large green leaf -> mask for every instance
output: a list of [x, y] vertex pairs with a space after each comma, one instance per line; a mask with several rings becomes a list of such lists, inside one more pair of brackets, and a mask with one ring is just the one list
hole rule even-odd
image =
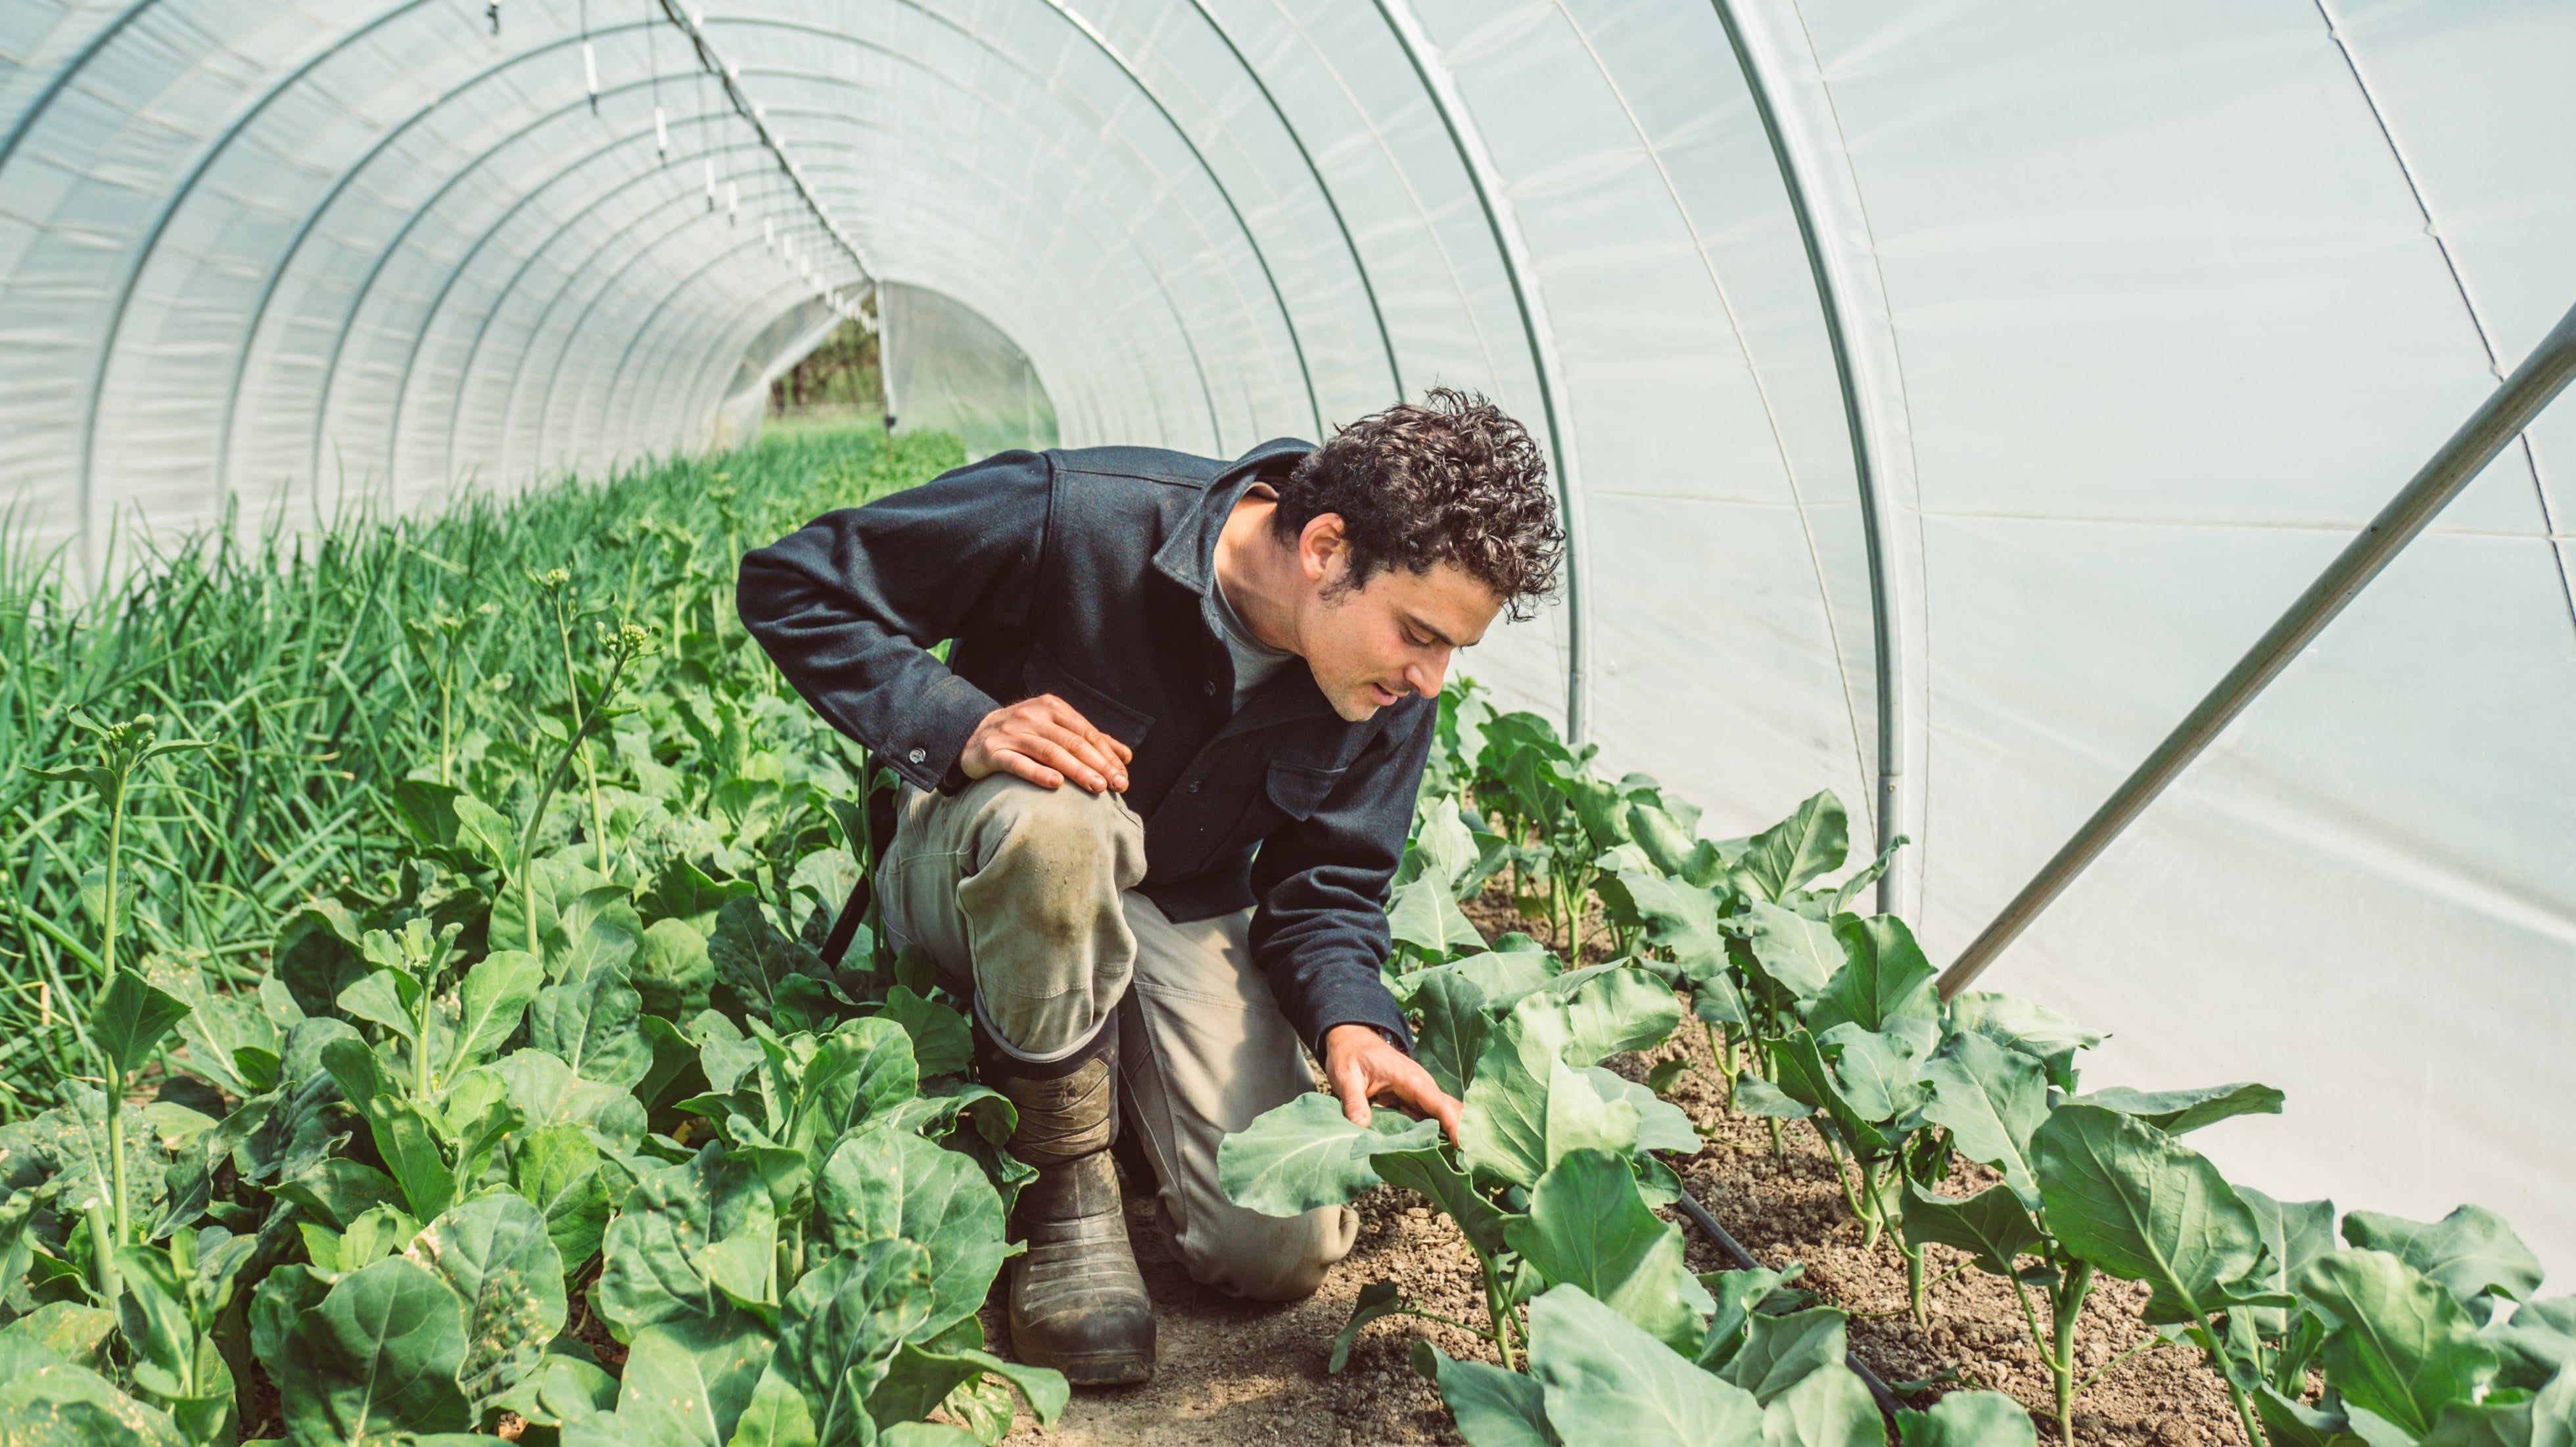
[[2481, 1334], [2497, 1350], [2505, 1365], [2498, 1384], [2534, 1390], [2576, 1365], [2576, 1295], [2529, 1302], [2518, 1308], [2507, 1321], [2489, 1324]]
[[772, 1008], [779, 984], [792, 974], [820, 978], [830, 973], [813, 950], [786, 937], [768, 921], [757, 898], [743, 897], [727, 900], [718, 911], [715, 928], [708, 944], [709, 959], [719, 981], [732, 989], [745, 1007], [765, 1013]]
[[488, 955], [468, 970], [459, 989], [460, 1013], [454, 1029], [454, 1042], [446, 1073], [452, 1078], [470, 1063], [491, 1058], [518, 1028], [526, 1008], [535, 1000], [544, 975], [541, 966], [524, 952], [504, 951]]
[[1897, 1028], [1872, 1033], [1849, 1021], [1819, 1036], [1820, 1044], [1835, 1052], [1834, 1077], [1855, 1114], [1879, 1126], [1892, 1138], [1911, 1128], [1915, 1114], [1931, 1095], [1930, 1083], [1923, 1079], [1923, 1057], [1928, 1048], [1920, 1035], [1900, 1027], [1923, 1022], [1900, 1020]]
[[2255, 1213], [2206, 1158], [2131, 1117], [2096, 1106], [2067, 1104], [2055, 1110], [2033, 1136], [2033, 1160], [2049, 1227], [2066, 1248], [2114, 1277], [2147, 1282], [2152, 1292], [2143, 1317], [2150, 1324], [2196, 1324], [2239, 1297], [2229, 1288], [2251, 1272], [2263, 1250]]
[[1952, 1036], [1924, 1069], [1934, 1093], [1922, 1109], [1926, 1119], [1951, 1130], [1959, 1154], [1997, 1169], [2024, 1204], [2036, 1208], [2040, 1202], [2039, 1186], [2031, 1161], [2031, 1138], [2049, 1116], [2046, 1079], [2039, 1062], [1977, 1033]]
[[1763, 1447], [1884, 1447], [1887, 1432], [1873, 1395], [1859, 1377], [1838, 1362], [1812, 1371], [1764, 1406], [1762, 1439]]
[[901, 1235], [904, 1194], [903, 1161], [898, 1132], [888, 1128], [854, 1131], [840, 1142], [815, 1178], [817, 1244], [830, 1251], [856, 1251], [868, 1240]]
[[629, 983], [637, 990], [647, 1013], [683, 1022], [709, 1006], [716, 977], [705, 934], [680, 918], [661, 918], [643, 928], [629, 966]]
[[1435, 960], [1484, 949], [1487, 942], [1460, 909], [1447, 879], [1426, 876], [1393, 889], [1387, 910], [1390, 933], [1396, 942], [1412, 946]]
[[1645, 921], [1647, 940], [1666, 949], [1691, 975], [1722, 974], [1726, 968], [1727, 938], [1721, 920], [1723, 909], [1733, 898], [1724, 888], [1713, 890], [1682, 880], [1628, 872], [1618, 877], [1636, 914]]
[[914, 1333], [934, 1333], [971, 1316], [982, 1306], [1005, 1257], [1004, 1212], [999, 1195], [972, 1159], [915, 1135], [899, 1136], [904, 1188], [900, 1234], [928, 1249], [931, 1262], [931, 1299], [925, 1321]]
[[2478, 1335], [2476, 1325], [2451, 1292], [2389, 1252], [2355, 1248], [2312, 1260], [2295, 1282], [2298, 1293], [2329, 1325], [2322, 1352], [2328, 1381], [2350, 1405], [2368, 1410], [2418, 1439], [2430, 1434], [2446, 1403], [2475, 1403], [2498, 1372], [2499, 1356]]
[[1909, 1181], [1901, 1225], [1907, 1244], [1918, 1250], [1928, 1244], [1943, 1244], [1968, 1254], [1979, 1269], [2000, 1276], [2012, 1276], [2017, 1257], [2042, 1250], [2046, 1242], [2028, 1210], [2008, 1186], [1993, 1187], [1963, 1200], [1931, 1195]]
[[1413, 1369], [1435, 1385], [1452, 1414], [1462, 1438], [1472, 1447], [1558, 1447], [1560, 1440], [1549, 1424], [1542, 1385], [1537, 1379], [1482, 1362], [1453, 1360], [1428, 1341], [1417, 1339], [1410, 1350]]
[[2021, 997], [1996, 992], [1965, 991], [1949, 1000], [1950, 1028], [1955, 1032], [1976, 1032], [2033, 1057], [2047, 1068], [2051, 1082], [2067, 1092], [2074, 1090], [2077, 1073], [2072, 1061], [2077, 1051], [2099, 1046], [2106, 1037]]
[[1703, 889], [1717, 883], [1726, 873], [1731, 861], [1717, 843], [1696, 837], [1693, 823], [1652, 802], [1631, 798], [1625, 820], [1631, 840], [1646, 854], [1660, 874]]
[[815, 1431], [810, 1412], [801, 1394], [773, 1370], [763, 1373], [737, 1421], [726, 1447], [816, 1447]]
[[1848, 960], [1817, 995], [1807, 1017], [1808, 1027], [1820, 1034], [1847, 1020], [1873, 1032], [1886, 1029], [1891, 1020], [1901, 1017], [1939, 1019], [1939, 1003], [1935, 988], [1936, 974], [1905, 924], [1892, 914], [1865, 918], [1843, 916], [1834, 923], [1835, 936], [1848, 952]]
[[1749, 1392], [1766, 1407], [1816, 1372], [1841, 1368], [1848, 1351], [1845, 1313], [1831, 1308], [1818, 1307], [1778, 1316], [1757, 1314], [1749, 1319], [1747, 1340], [1727, 1362], [1719, 1375]]
[[805, 1129], [799, 1132], [798, 1147], [818, 1155], [843, 1133], [889, 1115], [919, 1092], [919, 1073], [910, 1036], [899, 1022], [880, 1016], [849, 1020], [817, 1041], [812, 1059], [804, 1068], [801, 1079], [785, 1083], [805, 1097]]
[[2027, 1411], [2009, 1396], [1999, 1392], [1981, 1390], [1949, 1393], [1927, 1411], [1900, 1410], [1897, 1419], [1902, 1447], [2036, 1447], [2036, 1429]]
[[1381, 1151], [1410, 1151], [1435, 1146], [1441, 1135], [1437, 1121], [1412, 1121], [1391, 1110], [1375, 1111], [1367, 1128], [1350, 1123], [1333, 1097], [1313, 1092], [1265, 1113], [1244, 1130], [1219, 1141], [1218, 1182], [1234, 1203], [1266, 1215], [1292, 1217], [1322, 1206], [1344, 1204], [1380, 1180], [1370, 1158]]
[[874, 1426], [864, 1403], [887, 1373], [898, 1345], [921, 1328], [932, 1306], [931, 1267], [927, 1251], [909, 1240], [881, 1239], [834, 1257], [806, 1274], [786, 1299], [776, 1358], [779, 1374], [804, 1395], [821, 1447], [866, 1441]]
[[438, 1275], [463, 1303], [468, 1351], [456, 1374], [459, 1386], [477, 1410], [509, 1391], [534, 1371], [547, 1346], [563, 1328], [566, 1312], [563, 1262], [537, 1209], [519, 1195], [495, 1192], [458, 1204], [425, 1227], [406, 1254]]
[[1490, 1046], [1462, 1105], [1460, 1151], [1476, 1177], [1530, 1187], [1570, 1151], [1597, 1147], [1624, 1156], [1635, 1152], [1642, 1120], [1636, 1107], [1624, 1098], [1605, 1100], [1591, 1080], [1548, 1050], [1544, 1037], [1513, 1038], [1507, 1021], [1506, 1032]]
[[2528, 1398], [2510, 1402], [2501, 1400], [2511, 1394], [2500, 1392], [2478, 1406], [2447, 1404], [2423, 1447], [2576, 1447], [2576, 1371], [2563, 1371]]
[[1852, 947], [1829, 922], [1815, 920], [1774, 903], [1755, 901], [1745, 915], [1747, 943], [1759, 971], [1796, 1001], [1814, 997], [1853, 962]]
[[512, 1186], [541, 1213], [561, 1261], [576, 1268], [599, 1249], [610, 1214], [611, 1190], [598, 1147], [579, 1126], [556, 1123], [526, 1133], [516, 1144], [510, 1162]]
[[2311, 1406], [2286, 1396], [2269, 1383], [2259, 1383], [2249, 1395], [2272, 1447], [2369, 1447], [2365, 1439], [2355, 1431], [2344, 1412]]
[[139, 975], [127, 970], [119, 970], [93, 1006], [89, 1028], [92, 1039], [121, 1072], [131, 1073], [149, 1060], [163, 1038], [190, 1012], [187, 1001], [145, 982]]
[[1765, 897], [1775, 902], [1843, 864], [1848, 853], [1848, 819], [1843, 804], [1830, 789], [1808, 798], [1786, 819], [1755, 836], [1737, 867], [1758, 885]]
[[644, 1173], [629, 1190], [623, 1209], [608, 1225], [603, 1250], [604, 1265], [597, 1289], [597, 1310], [613, 1329], [627, 1339], [648, 1325], [687, 1318], [722, 1318], [734, 1308], [709, 1275], [716, 1267], [709, 1254], [749, 1243], [749, 1254], [758, 1254], [776, 1239], [776, 1216], [767, 1188], [752, 1168], [711, 1144], [692, 1160]]
[[1854, 1151], [1874, 1156], [1888, 1152], [1894, 1144], [1878, 1122], [1860, 1111], [1846, 1098], [1831, 1066], [1825, 1061], [1818, 1040], [1803, 1029], [1787, 1037], [1766, 1042], [1772, 1062], [1774, 1083], [1782, 1094], [1812, 1109], [1822, 1111]]
[[[2335, 1209], [2330, 1201], [2283, 1203], [2256, 1189], [2238, 1185], [2238, 1192], [2253, 1212], [2264, 1247], [2263, 1259], [2246, 1284], [2266, 1293], [2286, 1293], [2308, 1262], [2337, 1248], [2334, 1233]], [[2251, 1323], [2262, 1337], [2279, 1337], [2290, 1327], [2289, 1310], [2281, 1308], [2248, 1308]]]
[[1704, 1336], [1703, 1311], [1708, 1295], [1685, 1266], [1681, 1228], [1648, 1210], [1625, 1157], [1589, 1149], [1570, 1152], [1540, 1179], [1530, 1193], [1529, 1213], [1504, 1227], [1504, 1240], [1550, 1284], [1573, 1284], [1680, 1352], [1696, 1352]]
[[1487, 1257], [1503, 1252], [1505, 1225], [1520, 1218], [1507, 1215], [1476, 1189], [1465, 1174], [1449, 1160], [1447, 1153], [1435, 1143], [1417, 1150], [1380, 1150], [1371, 1157], [1371, 1164], [1386, 1183], [1420, 1193], [1451, 1218], [1476, 1249]]
[[1577, 1287], [1559, 1286], [1538, 1297], [1529, 1308], [1531, 1372], [1543, 1386], [1547, 1418], [1568, 1447], [1702, 1447], [1759, 1441], [1763, 1411], [1751, 1394], [1700, 1368]]
[[2148, 1092], [2116, 1087], [2076, 1097], [2078, 1103], [2100, 1106], [2130, 1115], [2172, 1135], [2177, 1136], [2227, 1118], [2250, 1114], [2280, 1114], [2284, 1093], [2273, 1087], [2247, 1081], [2211, 1087]]
[[462, 1302], [441, 1278], [408, 1259], [385, 1258], [338, 1282], [320, 1304], [299, 1314], [282, 1354], [266, 1362], [279, 1387], [288, 1440], [300, 1447], [345, 1447], [402, 1430], [414, 1432], [465, 1431], [473, 1425], [470, 1402], [456, 1379], [469, 1354]]
[[2493, 1318], [2497, 1297], [2523, 1302], [2530, 1301], [2545, 1275], [2537, 1258], [2498, 1214], [2476, 1205], [2461, 1205], [2437, 1222], [2425, 1223], [2373, 1212], [2355, 1211], [2345, 1217], [2341, 1233], [2352, 1246], [2389, 1252], [2445, 1288], [2481, 1323]]
[[189, 1442], [168, 1414], [124, 1394], [93, 1370], [67, 1362], [28, 1341], [0, 1341], [0, 1441], [11, 1447], [191, 1447]]
[[1492, 1022], [1486, 1013], [1484, 994], [1475, 983], [1459, 975], [1445, 975], [1425, 982], [1414, 992], [1412, 1003], [1419, 1013], [1414, 1054], [1442, 1089], [1453, 1096], [1462, 1095], [1473, 1075], [1474, 1065], [1492, 1035]]
[[405, 1098], [379, 1070], [374, 1051], [353, 1036], [334, 1040], [323, 1048], [323, 1065], [367, 1124], [380, 1155], [404, 1194], [411, 1215], [423, 1219], [436, 1216], [453, 1200], [456, 1181], [439, 1143], [439, 1131], [424, 1109]]
[[959, 1386], [971, 1383], [989, 1373], [1019, 1388], [1043, 1427], [1053, 1425], [1069, 1400], [1070, 1389], [1060, 1372], [1005, 1361], [975, 1346], [942, 1340], [927, 1343], [905, 1342], [897, 1347], [886, 1373], [867, 1399], [866, 1409], [880, 1428], [892, 1428], [903, 1422], [920, 1420], [947, 1400]]
[[515, 880], [501, 888], [495, 898], [488, 931], [491, 949], [525, 951], [540, 962], [549, 981], [574, 982], [603, 967], [623, 968], [636, 952], [643, 927], [627, 891], [584, 866], [560, 858], [538, 858], [530, 866], [537, 925], [532, 937], [525, 916], [523, 891]]
[[[191, 965], [159, 956], [146, 959], [139, 968], [148, 982], [184, 1002], [189, 1011], [176, 1027], [189, 1068], [239, 1097], [261, 1095], [276, 1084], [273, 1063], [282, 1050], [283, 1031], [253, 993], [211, 989], [203, 974]], [[257, 1065], [246, 1071], [238, 1053], [252, 1051], [252, 1062], [268, 1061], [265, 1075]], [[281, 997], [285, 996], [283, 984], [272, 979], [271, 984]]]
[[529, 1018], [530, 1045], [565, 1062], [577, 1077], [626, 1090], [642, 1080], [652, 1067], [654, 1050], [641, 1028], [641, 997], [627, 982], [622, 964], [603, 963], [580, 976], [545, 986], [535, 997]]
[[1704, 1145], [1683, 1109], [1662, 1098], [1650, 1086], [1625, 1078], [1604, 1067], [1590, 1066], [1579, 1071], [1603, 1101], [1625, 1101], [1636, 1109], [1639, 1117], [1637, 1148], [1641, 1151], [1667, 1151], [1685, 1157], [1697, 1154]]
[[965, 1073], [972, 1064], [972, 1035], [967, 1019], [956, 1010], [928, 999], [899, 984], [890, 989], [880, 1014], [899, 1025], [908, 1037], [918, 1076], [928, 1076]]
[[622, 1374], [616, 1420], [631, 1447], [727, 1447], [778, 1345], [756, 1318], [742, 1311], [717, 1317], [681, 1319], [659, 1323], [636, 1333]]

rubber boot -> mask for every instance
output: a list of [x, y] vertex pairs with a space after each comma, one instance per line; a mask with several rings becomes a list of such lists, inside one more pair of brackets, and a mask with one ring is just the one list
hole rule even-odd
[[1014, 1102], [1019, 1122], [1007, 1149], [1039, 1172], [1020, 1194], [1014, 1215], [1015, 1234], [1028, 1248], [1011, 1262], [1007, 1315], [1016, 1356], [1025, 1363], [1054, 1368], [1075, 1386], [1135, 1385], [1151, 1378], [1156, 1329], [1143, 1281], [1127, 1238], [1118, 1179], [1110, 1148], [1118, 1133], [1117, 1072], [1118, 1021], [1114, 1015], [1068, 1058], [1036, 1065], [998, 1049], [979, 1019], [975, 1036], [981, 1080]]

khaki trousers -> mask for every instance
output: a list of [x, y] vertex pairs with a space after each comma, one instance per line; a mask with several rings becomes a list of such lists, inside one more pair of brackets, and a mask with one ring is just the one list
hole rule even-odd
[[1177, 1257], [1195, 1280], [1241, 1297], [1282, 1302], [1309, 1296], [1354, 1243], [1358, 1219], [1347, 1207], [1326, 1208], [1285, 1220], [1234, 1206], [1216, 1184], [1217, 1143], [1264, 1112], [1313, 1089], [1306, 1052], [1249, 955], [1249, 911], [1176, 925], [1134, 887], [1145, 874], [1144, 822], [1115, 794], [1091, 795], [1071, 784], [1049, 791], [1012, 776], [995, 774], [951, 797], [904, 787], [897, 830], [876, 881], [893, 942], [924, 947], [950, 988], [976, 997], [986, 1026], [1012, 1053], [1039, 1060], [1068, 1054], [1115, 1012], [1119, 1021], [1122, 1095], [1158, 1177], [1157, 1212]]

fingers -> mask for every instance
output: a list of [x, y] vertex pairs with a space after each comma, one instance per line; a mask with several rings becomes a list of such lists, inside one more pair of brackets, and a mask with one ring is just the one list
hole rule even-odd
[[1047, 767], [1096, 795], [1111, 787], [1111, 781], [1099, 768], [1057, 740], [1043, 735], [1020, 735], [1012, 738], [1009, 748]]
[[1002, 730], [1010, 745], [1057, 768], [1091, 792], [1126, 789], [1128, 781], [1125, 764], [1132, 756], [1128, 748], [1096, 730], [1075, 710], [1050, 694], [1012, 706]]
[[1354, 1125], [1364, 1128], [1370, 1124], [1372, 1114], [1368, 1099], [1370, 1093], [1366, 1080], [1355, 1073], [1347, 1073], [1333, 1080], [1333, 1088], [1342, 1104], [1345, 1117]]
[[1446, 1093], [1420, 1064], [1388, 1047], [1393, 1060], [1384, 1067], [1384, 1090], [1422, 1114], [1440, 1122], [1444, 1132], [1454, 1144], [1458, 1138], [1461, 1103]]
[[1049, 790], [1060, 787], [1066, 780], [1061, 772], [1016, 751], [1005, 749], [995, 749], [988, 756], [993, 768], [987, 772], [1005, 772]]

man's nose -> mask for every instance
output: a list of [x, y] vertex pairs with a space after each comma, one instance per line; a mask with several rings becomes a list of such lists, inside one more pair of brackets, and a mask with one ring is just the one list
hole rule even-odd
[[1449, 653], [1445, 649], [1428, 664], [1417, 664], [1408, 668], [1406, 677], [1420, 696], [1427, 698], [1436, 698], [1440, 692], [1449, 660]]

